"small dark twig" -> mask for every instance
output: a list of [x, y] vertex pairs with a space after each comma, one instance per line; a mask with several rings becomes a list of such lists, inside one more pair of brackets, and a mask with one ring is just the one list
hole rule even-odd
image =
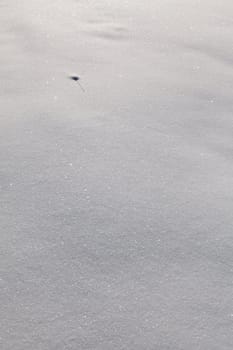
[[72, 80], [76, 81], [79, 85], [82, 91], [85, 92], [85, 90], [82, 85], [81, 86], [79, 79], [80, 81], [80, 77], [75, 75], [68, 77]]

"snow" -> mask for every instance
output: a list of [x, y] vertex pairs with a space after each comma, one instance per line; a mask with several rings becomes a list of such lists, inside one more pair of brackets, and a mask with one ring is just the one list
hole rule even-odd
[[[232, 300], [233, 246], [232, 225], [233, 221], [232, 104], [233, 59], [232, 44], [233, 27], [232, 17], [233, 3], [228, 0], [219, 1], [155, 0], [142, 1], [92, 0], [35, 0], [9, 0], [0, 2], [0, 79], [0, 250], [0, 348], [4, 350], [115, 350], [196, 350], [233, 349], [233, 304]], [[77, 75], [85, 92], [71, 79], [70, 75]]]

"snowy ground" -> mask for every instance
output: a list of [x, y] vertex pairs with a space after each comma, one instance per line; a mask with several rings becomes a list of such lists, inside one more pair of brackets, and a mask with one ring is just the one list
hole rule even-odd
[[[0, 0], [0, 206], [0, 349], [8, 350], [233, 350], [233, 106], [232, 102], [233, 80], [233, 0], [127, 0]], [[74, 73], [79, 75], [85, 91], [67, 77]]]

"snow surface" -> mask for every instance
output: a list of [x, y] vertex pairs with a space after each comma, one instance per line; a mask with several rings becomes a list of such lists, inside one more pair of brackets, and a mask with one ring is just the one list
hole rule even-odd
[[[233, 107], [232, 103], [233, 79], [233, 0], [124, 0], [0, 0], [0, 191], [0, 349], [6, 350], [233, 350]], [[69, 76], [78, 75], [85, 92]]]

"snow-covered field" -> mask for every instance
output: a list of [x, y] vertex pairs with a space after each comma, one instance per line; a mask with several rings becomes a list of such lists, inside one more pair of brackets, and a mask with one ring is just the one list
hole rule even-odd
[[[233, 350], [233, 345], [233, 47], [233, 0], [124, 0], [0, 0], [0, 282], [0, 350]], [[68, 78], [73, 74], [80, 76], [85, 93], [76, 82]]]

